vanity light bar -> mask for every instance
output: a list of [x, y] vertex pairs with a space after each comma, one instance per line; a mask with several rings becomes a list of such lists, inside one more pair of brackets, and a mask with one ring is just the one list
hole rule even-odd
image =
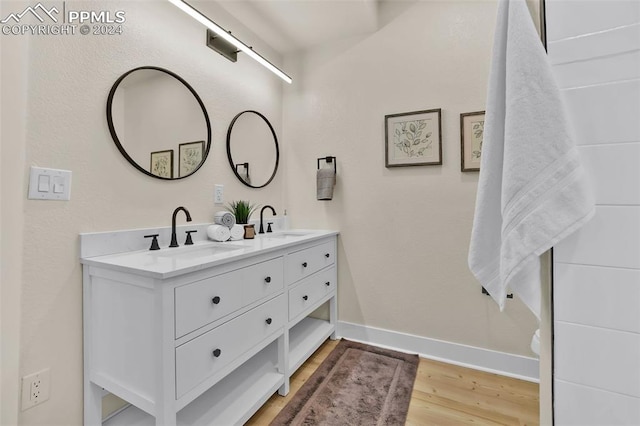
[[243, 52], [255, 60], [285, 81], [290, 84], [292, 80], [290, 77], [263, 57], [257, 53], [251, 48], [233, 36], [228, 32], [208, 18], [192, 6], [181, 0], [168, 0], [168, 1], [217, 34], [221, 38], [235, 46], [238, 50]]

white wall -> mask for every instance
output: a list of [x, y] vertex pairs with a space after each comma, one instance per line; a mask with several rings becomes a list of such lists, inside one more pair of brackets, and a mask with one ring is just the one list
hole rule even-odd
[[[510, 301], [502, 314], [490, 298], [481, 294], [480, 287], [468, 270], [467, 256], [477, 185], [477, 173], [461, 173], [460, 168], [459, 114], [484, 109], [490, 55], [497, 4], [493, 2], [460, 1], [424, 2], [384, 2], [381, 11], [381, 28], [371, 35], [349, 39], [286, 58], [286, 66], [295, 83], [284, 91], [284, 135], [288, 142], [286, 157], [286, 200], [295, 227], [326, 227], [340, 230], [339, 319], [346, 322], [532, 357], [529, 347], [531, 336], [537, 327], [535, 319], [518, 300]], [[384, 115], [433, 108], [442, 108], [444, 162], [443, 166], [384, 168]], [[315, 196], [316, 157], [337, 156], [338, 180], [333, 201], [316, 201]]]
[[[181, 204], [188, 207], [195, 223], [210, 222], [217, 208], [213, 203], [214, 183], [225, 184], [225, 200], [248, 198], [256, 202], [272, 204], [280, 212], [283, 208], [282, 173], [268, 187], [260, 191], [251, 190], [238, 182], [227, 163], [225, 147], [226, 130], [232, 118], [242, 110], [257, 109], [270, 118], [279, 135], [282, 127], [282, 81], [251, 59], [241, 56], [235, 65], [205, 46], [205, 29], [167, 2], [66, 1], [66, 7], [87, 10], [125, 10], [127, 18], [122, 36], [29, 36], [28, 63], [19, 64], [20, 75], [28, 81], [28, 88], [22, 87], [23, 81], [4, 72], [5, 46], [3, 42], [2, 224], [3, 264], [3, 328], [5, 291], [12, 283], [5, 283], [5, 249], [11, 246], [12, 278], [21, 279], [20, 332], [20, 377], [47, 367], [51, 369], [51, 396], [49, 401], [19, 414], [20, 424], [75, 425], [82, 423], [82, 303], [81, 268], [78, 258], [78, 233], [169, 225], [173, 209]], [[170, 69], [188, 81], [200, 95], [209, 112], [213, 130], [213, 145], [209, 159], [197, 174], [181, 181], [167, 182], [148, 177], [131, 167], [119, 153], [109, 135], [105, 114], [107, 96], [113, 82], [125, 71], [141, 65], [153, 65]], [[29, 165], [67, 169], [73, 172], [71, 199], [68, 203], [25, 200]], [[5, 83], [26, 100], [26, 127], [21, 127], [26, 139], [5, 140], [5, 93]], [[209, 4], [211, 15], [276, 63], [281, 59], [226, 14]], [[14, 225], [6, 223], [12, 216], [18, 218]], [[16, 167], [4, 168], [15, 160]], [[4, 198], [15, 193], [18, 197]]]
[[640, 115], [640, 2], [604, 0], [583, 2], [547, 0], [547, 20], [548, 48], [556, 76], [565, 96], [585, 165], [595, 190], [597, 206], [595, 218], [577, 233], [555, 248], [554, 268], [555, 390], [555, 423], [587, 425], [640, 424], [640, 273]]
[[[18, 424], [19, 391], [21, 292], [22, 271], [20, 267], [23, 247], [22, 236], [24, 224], [22, 213], [24, 195], [23, 174], [25, 159], [24, 151], [26, 127], [26, 68], [28, 49], [28, 38], [14, 39], [2, 37], [0, 43], [0, 131], [0, 309], [0, 424], [7, 425]], [[0, 15], [4, 17], [9, 13], [12, 6], [25, 7], [23, 2], [0, 2]]]

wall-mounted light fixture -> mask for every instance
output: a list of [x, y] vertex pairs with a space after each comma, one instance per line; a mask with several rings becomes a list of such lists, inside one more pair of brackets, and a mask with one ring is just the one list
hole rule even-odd
[[[181, 0], [167, 0], [171, 3], [211, 30], [219, 37], [227, 43], [233, 46], [239, 51], [243, 52], [258, 62], [288, 83], [292, 82], [291, 78], [281, 70], [256, 52], [251, 47], [246, 45], [210, 19], [187, 3]], [[228, 48], [222, 46], [219, 50], [211, 45], [216, 43], [212, 43], [210, 35], [207, 35], [207, 44], [229, 59], [235, 62], [232, 58], [237, 52], [230, 52]]]

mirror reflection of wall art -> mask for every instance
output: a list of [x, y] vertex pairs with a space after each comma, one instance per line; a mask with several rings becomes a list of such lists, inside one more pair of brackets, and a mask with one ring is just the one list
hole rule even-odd
[[418, 166], [423, 165], [442, 165], [442, 159], [441, 109], [431, 109], [433, 110], [416, 111], [389, 115], [385, 115], [385, 153], [386, 167]]
[[132, 69], [120, 76], [112, 86], [107, 99], [107, 122], [113, 141], [124, 158], [135, 168], [146, 175], [163, 180], [182, 179], [189, 175], [179, 174], [178, 159], [174, 157], [175, 168], [170, 178], [167, 173], [162, 175], [151, 173], [149, 166], [149, 156], [151, 152], [171, 149], [177, 153], [179, 149], [179, 143], [189, 141], [206, 141], [201, 163], [195, 168], [191, 168], [193, 174], [202, 166], [208, 155], [211, 144], [211, 123], [203, 102], [192, 86], [178, 75], [166, 69], [150, 66], [145, 66]]
[[202, 162], [204, 150], [204, 141], [184, 143], [179, 145], [179, 176], [186, 176], [192, 173], [200, 164]]
[[461, 150], [461, 170], [464, 172], [480, 170], [481, 155], [484, 131], [485, 111], [472, 112], [460, 114]]
[[173, 150], [166, 150], [162, 151], [151, 152], [150, 157], [150, 173], [156, 176], [166, 178], [173, 178]]

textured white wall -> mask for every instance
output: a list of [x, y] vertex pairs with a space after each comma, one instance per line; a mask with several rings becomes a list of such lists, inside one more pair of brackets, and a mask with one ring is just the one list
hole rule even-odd
[[[483, 110], [496, 10], [496, 2], [438, 2], [388, 2], [383, 4], [380, 30], [368, 36], [354, 38], [286, 58], [286, 69], [293, 74], [295, 84], [285, 90], [284, 111], [284, 134], [289, 143], [285, 158], [287, 203], [296, 227], [324, 227], [340, 229], [339, 318], [344, 321], [532, 357], [528, 344], [536, 327], [536, 320], [518, 300], [510, 301], [504, 313], [484, 294], [468, 270], [467, 256], [477, 184], [477, 174], [460, 172], [459, 113]], [[444, 165], [440, 166], [386, 169], [384, 165], [384, 115], [389, 114], [442, 107]], [[315, 201], [315, 158], [327, 155], [337, 156], [338, 180], [333, 201]]]
[[640, 1], [603, 0], [584, 2], [547, 0], [548, 49], [557, 79], [565, 95], [569, 112], [576, 129], [577, 141], [596, 194], [596, 215], [592, 221], [557, 247], [554, 256], [555, 399], [555, 424], [606, 425], [640, 424], [640, 257], [640, 67]]
[[[25, 161], [26, 101], [28, 39], [24, 38], [15, 39], [2, 37], [0, 41], [0, 191], [0, 369], [0, 425], [13, 425], [18, 423], [19, 398], [20, 332], [22, 280], [21, 262], [23, 246], [22, 235], [24, 224], [22, 215], [24, 194], [23, 173]], [[22, 2], [0, 2], [0, 13], [3, 17], [12, 12], [13, 7], [22, 8], [26, 5]]]
[[[214, 183], [225, 184], [225, 200], [248, 198], [256, 202], [272, 204], [280, 212], [283, 208], [282, 173], [268, 187], [260, 191], [251, 190], [238, 182], [227, 163], [225, 147], [226, 130], [232, 118], [243, 109], [256, 109], [268, 116], [280, 136], [282, 123], [282, 81], [253, 61], [241, 55], [237, 63], [231, 63], [204, 45], [205, 29], [167, 2], [66, 1], [67, 8], [91, 10], [125, 10], [127, 18], [122, 36], [38, 36], [29, 38], [28, 73], [26, 143], [15, 141], [17, 150], [26, 156], [26, 164], [18, 170], [19, 180], [28, 178], [28, 166], [34, 165], [72, 170], [73, 174], [71, 202], [24, 201], [24, 209], [18, 203], [10, 212], [23, 217], [25, 231], [13, 241], [24, 241], [24, 250], [16, 259], [22, 274], [20, 376], [51, 367], [51, 398], [46, 403], [20, 413], [20, 424], [67, 425], [82, 424], [82, 305], [81, 268], [78, 258], [78, 233], [169, 225], [173, 208], [183, 204], [189, 209], [195, 222], [209, 222], [217, 208], [213, 203]], [[107, 96], [113, 82], [125, 71], [142, 65], [153, 65], [170, 69], [188, 81], [200, 95], [209, 112], [213, 130], [212, 151], [203, 168], [195, 175], [180, 181], [166, 182], [148, 177], [133, 169], [121, 156], [109, 135], [105, 114]], [[208, 4], [210, 15], [277, 63], [279, 58], [223, 12]], [[18, 189], [24, 200], [26, 185]]]

